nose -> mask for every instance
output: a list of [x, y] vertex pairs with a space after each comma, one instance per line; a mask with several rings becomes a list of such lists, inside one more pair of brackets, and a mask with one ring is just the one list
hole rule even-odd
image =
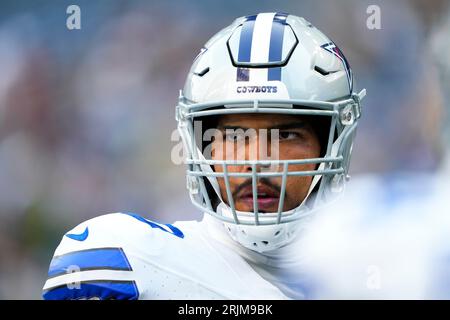
[[[260, 130], [254, 137], [250, 138], [246, 145], [245, 156], [245, 160], [256, 161], [261, 161], [262, 163], [256, 165], [256, 171], [259, 172], [270, 167], [270, 163], [266, 162], [264, 164], [263, 160], [271, 160], [272, 153], [272, 145], [270, 140], [268, 139], [266, 130]], [[245, 172], [252, 172], [252, 165], [245, 165]]]

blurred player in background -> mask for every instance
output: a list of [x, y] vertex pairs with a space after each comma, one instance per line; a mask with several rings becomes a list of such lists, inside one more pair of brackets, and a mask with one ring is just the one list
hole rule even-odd
[[[430, 31], [429, 42], [425, 44], [435, 63], [427, 66], [429, 76], [433, 77], [441, 95], [440, 103], [442, 108], [440, 123], [436, 123], [428, 134], [440, 137], [442, 159], [438, 170], [433, 173], [423, 173], [411, 171], [397, 172], [383, 176], [370, 175], [358, 177], [348, 187], [344, 198], [335, 203], [332, 210], [322, 212], [311, 226], [302, 248], [308, 254], [310, 271], [320, 283], [317, 293], [317, 298], [390, 299], [450, 299], [450, 119], [450, 42], [447, 34], [450, 29], [450, 7]], [[424, 115], [430, 105], [423, 105]]]
[[176, 110], [179, 131], [187, 156], [187, 185], [192, 203], [206, 214], [201, 222], [186, 221], [163, 225], [143, 218], [133, 213], [115, 213], [88, 220], [65, 234], [52, 259], [43, 293], [45, 299], [290, 299], [314, 298], [314, 283], [304, 271], [306, 256], [304, 250], [298, 250], [297, 244], [302, 243], [303, 233], [314, 211], [324, 206], [341, 193], [346, 182], [354, 138], [365, 90], [355, 93], [352, 69], [337, 45], [303, 18], [283, 13], [261, 13], [239, 18], [210, 39], [201, 50], [190, 71]]

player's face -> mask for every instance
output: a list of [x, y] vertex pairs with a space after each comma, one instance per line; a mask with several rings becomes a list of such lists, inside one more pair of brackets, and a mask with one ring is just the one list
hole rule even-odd
[[[295, 159], [316, 158], [320, 156], [320, 145], [318, 136], [313, 128], [312, 124], [307, 117], [287, 115], [261, 114], [233, 114], [221, 116], [218, 120], [217, 129], [221, 132], [220, 139], [215, 139], [212, 144], [212, 159], [217, 160], [248, 160], [275, 159], [284, 160]], [[281, 177], [263, 177], [258, 179], [257, 187], [258, 197], [257, 203], [259, 212], [277, 212], [282, 182]], [[298, 206], [307, 195], [313, 176], [288, 176], [286, 180], [286, 189], [283, 207], [283, 212]], [[229, 181], [231, 192], [236, 210], [243, 211], [253, 211], [252, 179], [247, 177], [230, 177]], [[252, 172], [252, 165], [228, 165], [228, 172]], [[289, 165], [288, 171], [303, 171], [316, 169], [317, 164], [305, 164], [301, 165]], [[224, 178], [218, 178], [222, 198], [229, 204]], [[283, 171], [283, 165], [266, 168], [262, 166], [256, 167], [257, 172], [272, 171]], [[223, 172], [223, 165], [215, 165], [213, 169], [217, 172]], [[243, 133], [247, 134], [247, 138]]]

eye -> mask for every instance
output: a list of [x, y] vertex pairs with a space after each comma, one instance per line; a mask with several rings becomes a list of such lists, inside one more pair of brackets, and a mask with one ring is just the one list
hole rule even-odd
[[291, 140], [301, 138], [301, 134], [297, 132], [293, 131], [280, 131], [279, 134], [279, 139], [280, 141], [285, 140]]

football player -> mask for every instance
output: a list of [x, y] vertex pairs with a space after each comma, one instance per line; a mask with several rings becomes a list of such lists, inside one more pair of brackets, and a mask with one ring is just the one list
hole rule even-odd
[[314, 211], [330, 202], [335, 196], [341, 193], [346, 182], [352, 148], [365, 90], [355, 94], [352, 70], [342, 52], [335, 43], [303, 18], [283, 13], [260, 13], [239, 18], [211, 38], [200, 51], [190, 70], [176, 110], [178, 129], [187, 154], [187, 187], [193, 204], [205, 213], [202, 221], [183, 221], [172, 224], [161, 224], [132, 213], [114, 213], [87, 220], [65, 234], [52, 259], [43, 293], [45, 299], [297, 299], [312, 297], [314, 289], [311, 279], [301, 270], [306, 258], [294, 244], [301, 242], [302, 233]]

